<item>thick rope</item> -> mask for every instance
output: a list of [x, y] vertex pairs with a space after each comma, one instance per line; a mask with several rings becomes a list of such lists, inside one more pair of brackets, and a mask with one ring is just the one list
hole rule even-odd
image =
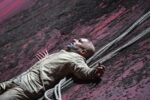
[[[134, 29], [140, 24], [150, 17], [150, 11], [147, 12], [147, 13], [140, 18], [130, 27], [121, 35], [117, 38], [111, 42], [107, 44], [107, 45], [103, 47], [94, 54], [91, 58], [87, 60], [87, 64], [91, 62], [91, 61], [96, 59], [102, 55], [106, 51], [116, 43], [120, 41]], [[138, 35], [133, 38], [129, 41], [120, 47], [116, 49], [100, 59], [96, 61], [96, 62], [89, 66], [90, 67], [95, 67], [94, 65], [99, 62], [102, 63], [103, 63], [111, 58], [117, 54], [118, 54], [118, 52], [134, 43], [138, 40], [140, 39], [149, 33], [150, 33], [150, 28], [148, 28], [142, 32]], [[69, 79], [66, 81], [62, 83], [61, 80], [59, 84], [62, 84], [60, 85], [59, 86], [58, 92], [60, 93], [56, 93], [56, 95], [54, 96], [58, 99], [56, 100], [61, 100], [60, 97], [61, 97], [61, 93], [60, 89], [64, 89], [65, 88], [69, 85], [73, 83], [73, 81], [72, 78]], [[46, 98], [47, 100], [51, 100], [52, 99]], [[57, 95], [57, 98], [56, 96]]]
[[125, 48], [131, 45], [136, 42], [136, 41], [140, 39], [146, 35], [150, 33], [150, 27], [148, 28], [143, 31], [138, 35], [133, 38], [125, 44], [113, 51], [108, 54], [102, 58], [98, 60], [91, 65], [92, 66], [94, 67], [95, 64], [99, 62], [102, 63], [108, 60], [119, 53], [119, 51], [120, 51]]
[[88, 63], [92, 60], [98, 59], [96, 58], [100, 56], [105, 52], [116, 43], [120, 41], [126, 36], [134, 29], [139, 25], [149, 18], [150, 16], [150, 11], [149, 11], [141, 17], [133, 24], [131, 25], [133, 26], [131, 26], [122, 34], [117, 38], [115, 39], [111, 42], [104, 46], [90, 58], [87, 60], [87, 64]]
[[[47, 90], [44, 95], [45, 99], [48, 100], [52, 100], [53, 93], [54, 91], [55, 99], [58, 100], [62, 100], [61, 95], [61, 89], [63, 86], [66, 80], [66, 77], [64, 78], [56, 85], [55, 84], [54, 90], [52, 89]], [[44, 98], [40, 99], [41, 100]]]

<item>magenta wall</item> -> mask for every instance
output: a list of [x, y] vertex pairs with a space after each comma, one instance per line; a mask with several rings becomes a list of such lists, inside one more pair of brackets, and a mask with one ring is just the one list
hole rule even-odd
[[[85, 37], [89, 38], [93, 41], [96, 46], [97, 50], [106, 44], [114, 39], [121, 34], [139, 18], [150, 9], [150, 0], [82, 0], [0, 0], [0, 82], [7, 80], [21, 73], [26, 70], [37, 61], [35, 54], [40, 51], [46, 48], [51, 53], [60, 49], [66, 44], [74, 38]], [[65, 90], [63, 94], [63, 99], [66, 100], [149, 100], [150, 96], [150, 56], [150, 35], [148, 35], [143, 38], [134, 44], [127, 48], [121, 51], [118, 55], [114, 57], [110, 60], [104, 63], [107, 67], [104, 75], [101, 82], [95, 86], [92, 84], [73, 84], [73, 86]], [[117, 46], [122, 44], [131, 38], [145, 29], [150, 26], [150, 19], [149, 19], [139, 26], [126, 37], [123, 41], [116, 45]]]
[[34, 2], [32, 1], [34, 0], [0, 0], [0, 23], [1, 23], [5, 20], [22, 11], [23, 10], [24, 10], [32, 6]]

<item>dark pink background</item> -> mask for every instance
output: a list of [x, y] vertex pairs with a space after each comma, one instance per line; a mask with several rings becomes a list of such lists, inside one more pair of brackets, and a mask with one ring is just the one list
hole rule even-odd
[[[111, 41], [121, 34], [139, 18], [145, 13], [150, 10], [150, 0], [0, 0], [0, 82], [7, 80], [25, 71], [37, 61], [35, 54], [40, 51], [44, 49], [48, 49], [49, 53], [55, 52], [61, 49], [70, 41], [74, 38], [85, 37], [91, 39], [94, 43], [97, 50]], [[150, 35], [147, 35], [134, 44], [123, 50], [117, 55], [111, 59], [104, 63], [106, 70], [101, 82], [96, 85], [90, 83], [80, 84], [75, 83], [70, 87], [63, 92], [63, 99], [66, 100], [149, 100], [150, 96], [150, 40]], [[119, 43], [110, 49], [114, 49], [121, 45], [131, 38], [145, 29], [150, 26], [150, 19], [141, 24]]]
[[23, 10], [24, 10], [32, 6], [33, 4], [33, 0], [0, 0], [0, 22], [1, 22], [9, 18]]

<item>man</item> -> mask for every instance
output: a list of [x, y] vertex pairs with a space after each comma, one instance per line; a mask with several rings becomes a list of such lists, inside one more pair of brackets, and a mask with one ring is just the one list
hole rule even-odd
[[22, 74], [8, 81], [1, 83], [0, 84], [0, 100], [34, 100], [42, 96], [45, 90], [46, 90], [55, 86], [54, 85], [58, 83], [62, 78], [68, 75], [72, 75], [79, 79], [86, 80], [92, 80], [99, 77], [103, 74], [104, 68], [104, 67], [99, 65], [97, 68], [89, 68], [85, 62], [85, 60], [92, 56], [93, 55], [95, 51], [95, 47], [93, 46], [92, 42], [87, 39], [83, 38], [79, 38], [81, 39], [74, 39], [73, 43], [69, 43], [71, 44], [67, 45], [66, 50], [60, 50], [62, 51], [49, 55], [47, 53], [45, 57], [41, 59], [36, 63], [28, 70]]

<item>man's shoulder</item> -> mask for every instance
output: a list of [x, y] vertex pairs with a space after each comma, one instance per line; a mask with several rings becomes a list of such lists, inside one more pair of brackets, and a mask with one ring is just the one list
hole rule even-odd
[[81, 58], [85, 58], [83, 56], [75, 52], [68, 51], [64, 50], [60, 50], [60, 52], [67, 54], [71, 56], [75, 56]]
[[64, 50], [60, 50], [60, 54], [61, 52], [62, 56], [67, 57], [71, 60], [85, 60], [85, 58], [79, 54], [77, 53]]

